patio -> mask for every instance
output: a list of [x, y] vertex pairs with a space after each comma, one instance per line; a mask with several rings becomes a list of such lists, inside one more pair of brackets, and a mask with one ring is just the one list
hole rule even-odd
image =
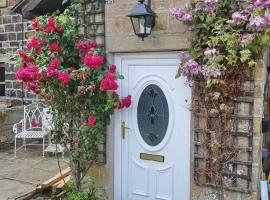
[[[42, 150], [40, 146], [29, 146], [26, 151], [22, 150], [17, 152], [17, 158], [15, 159], [13, 153], [6, 152], [0, 152], [0, 200], [12, 199], [32, 189], [37, 185], [47, 180], [51, 177], [55, 175], [59, 171], [56, 156], [51, 154], [46, 154], [44, 159], [42, 156]], [[61, 155], [59, 154], [61, 168], [66, 168], [68, 165], [67, 161], [62, 159]]]

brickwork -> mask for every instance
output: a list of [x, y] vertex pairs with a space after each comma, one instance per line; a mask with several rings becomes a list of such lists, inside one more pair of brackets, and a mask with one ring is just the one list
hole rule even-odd
[[29, 93], [23, 89], [21, 82], [16, 80], [15, 75], [16, 70], [13, 64], [11, 59], [14, 55], [17, 50], [22, 47], [23, 43], [25, 46], [25, 41], [32, 36], [31, 25], [30, 21], [22, 20], [22, 16], [11, 12], [10, 9], [16, 2], [15, 0], [8, 0], [5, 7], [1, 7], [2, 3], [0, 3], [0, 15], [1, 13], [0, 20], [0, 57], [6, 57], [6, 62], [4, 63], [5, 69], [5, 99], [11, 102], [12, 105], [19, 105], [22, 103], [22, 99], [26, 100], [29, 99], [34, 98], [34, 95]]

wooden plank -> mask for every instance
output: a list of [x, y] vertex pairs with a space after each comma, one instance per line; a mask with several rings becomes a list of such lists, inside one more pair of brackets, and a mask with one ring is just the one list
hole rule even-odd
[[66, 183], [69, 181], [70, 181], [71, 177], [71, 175], [66, 176], [64, 179], [63, 179], [59, 181], [58, 182], [53, 184], [52, 187], [55, 188], [62, 188], [65, 184]]
[[70, 181], [71, 177], [71, 175], [68, 176], [56, 183], [52, 185], [52, 188], [55, 190], [56, 194], [57, 194], [63, 191], [63, 189], [62, 189], [65, 184], [69, 181]]
[[29, 191], [21, 195], [14, 198], [14, 200], [25, 200], [29, 199], [35, 195], [36, 193], [36, 188], [35, 188], [33, 189], [32, 189]]
[[46, 188], [54, 184], [55, 183], [59, 182], [61, 180], [65, 177], [71, 174], [71, 169], [70, 167], [61, 171], [63, 172], [61, 174], [59, 171], [59, 173], [50, 179], [41, 184], [41, 188]]

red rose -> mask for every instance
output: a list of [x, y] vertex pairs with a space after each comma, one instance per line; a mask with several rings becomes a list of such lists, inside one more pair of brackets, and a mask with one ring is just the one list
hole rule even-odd
[[59, 64], [59, 60], [57, 58], [53, 58], [51, 61], [50, 65], [47, 67], [51, 70], [56, 70], [58, 68]]
[[55, 26], [55, 22], [56, 23], [54, 18], [52, 17], [51, 16], [48, 20], [48, 26]]
[[49, 44], [49, 50], [52, 52], [50, 53], [59, 52], [61, 50], [60, 46], [58, 42], [54, 42], [54, 43]]
[[36, 37], [33, 37], [31, 41], [28, 42], [27, 47], [29, 49], [35, 49], [35, 51], [38, 55], [40, 53], [41, 49], [39, 41]]
[[23, 62], [33, 62], [34, 61], [33, 58], [29, 57], [31, 56], [26, 55], [26, 53], [22, 50], [18, 50], [18, 53], [21, 58]]
[[92, 127], [93, 126], [94, 126], [96, 122], [96, 118], [93, 116], [89, 116], [87, 122], [88, 120], [88, 126]]
[[26, 66], [21, 66], [16, 73], [17, 80], [18, 79], [24, 81], [24, 82], [28, 82], [38, 80], [40, 79], [41, 75], [38, 70], [38, 67], [36, 66], [30, 66], [24, 65]]
[[109, 90], [116, 90], [118, 87], [118, 83], [116, 81], [116, 77], [112, 74], [108, 73], [101, 82], [100, 87], [102, 89], [106, 91]]
[[126, 96], [128, 97], [122, 99], [121, 102], [121, 107], [125, 107], [128, 108], [131, 104], [131, 95]]
[[77, 41], [75, 47], [81, 50], [85, 50], [89, 51], [90, 49], [95, 48], [97, 47], [97, 43], [96, 42], [86, 41], [79, 41], [81, 40]]
[[37, 31], [40, 29], [39, 24], [38, 18], [34, 18], [32, 21], [32, 28]]
[[63, 33], [63, 29], [60, 27], [56, 27], [55, 29], [55, 33], [56, 32], [60, 34], [61, 34]]
[[57, 76], [58, 74], [58, 79], [61, 83], [65, 85], [69, 83], [70, 79], [70, 75], [68, 73], [64, 72], [58, 72]]
[[111, 65], [109, 68], [109, 70], [111, 73], [115, 73], [116, 71], [116, 65]]
[[120, 95], [115, 91], [113, 91], [112, 96], [113, 97], [118, 97]]
[[86, 55], [84, 59], [84, 64], [89, 68], [97, 69], [98, 68], [103, 64], [103, 56], [94, 56], [87, 54]]

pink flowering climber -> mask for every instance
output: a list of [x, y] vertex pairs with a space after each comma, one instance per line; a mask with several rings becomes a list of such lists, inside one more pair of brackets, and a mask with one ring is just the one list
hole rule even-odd
[[248, 17], [243, 14], [239, 12], [234, 12], [232, 15], [232, 20], [235, 21], [247, 21], [248, 19], [246, 18]]

